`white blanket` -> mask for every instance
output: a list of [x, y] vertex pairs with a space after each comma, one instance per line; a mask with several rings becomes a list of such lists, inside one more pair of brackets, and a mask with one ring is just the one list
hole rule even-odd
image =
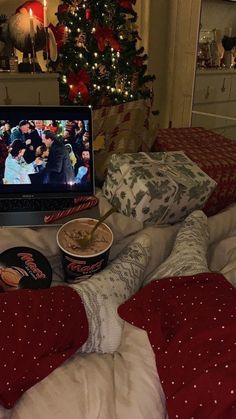
[[[165, 401], [162, 389], [156, 369], [154, 356], [145, 332], [125, 323], [120, 348], [114, 354], [96, 355], [98, 354], [81, 355], [77, 354], [42, 381], [27, 391], [11, 411], [0, 408], [0, 419], [127, 419], [131, 418], [140, 419], [154, 419], [165, 418]], [[232, 284], [236, 285], [236, 204], [216, 216], [209, 218], [210, 238], [210, 245], [208, 255], [210, 269], [222, 272]], [[53, 268], [53, 280], [55, 284], [63, 280], [60, 257], [55, 238], [58, 227], [48, 227], [37, 229], [0, 229], [0, 251], [18, 245], [31, 246], [43, 252], [48, 258]], [[152, 240], [152, 256], [146, 275], [151, 275], [153, 271], [170, 253], [179, 225], [173, 226], [149, 227], [145, 230]], [[109, 221], [115, 236], [115, 242], [110, 255], [110, 259], [114, 258], [126, 244], [132, 241], [138, 232], [143, 228], [142, 224], [130, 220], [121, 214], [113, 214]], [[103, 213], [110, 207], [106, 200], [100, 198], [100, 212]]]

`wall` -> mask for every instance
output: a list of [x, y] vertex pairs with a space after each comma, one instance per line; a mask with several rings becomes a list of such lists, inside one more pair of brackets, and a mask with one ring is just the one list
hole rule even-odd
[[[172, 29], [168, 47], [169, 51], [172, 51], [172, 59], [169, 59], [170, 77], [170, 85], [167, 93], [169, 108], [166, 113], [166, 119], [168, 116], [172, 127], [181, 127], [190, 125], [191, 119], [192, 99], [195, 75], [196, 59], [198, 33], [200, 12], [201, 8], [201, 0], [187, 0], [170, 0], [170, 8], [172, 17], [170, 26]], [[172, 68], [170, 64], [172, 62]]]
[[[191, 119], [192, 97], [194, 84], [197, 42], [201, 4], [201, 0], [149, 0], [146, 5], [146, 0], [137, 0], [137, 4], [141, 2], [144, 12], [140, 17], [141, 23], [141, 35], [147, 45], [147, 51], [149, 55], [148, 72], [152, 72], [156, 74], [157, 79], [154, 86], [155, 90], [155, 101], [154, 106], [160, 111], [159, 120], [160, 127], [167, 127], [171, 125], [174, 127], [183, 126], [189, 126]], [[146, 19], [147, 13], [144, 4], [149, 10], [149, 20]]]
[[168, 77], [168, 46], [167, 48], [169, 31], [169, 1], [173, 0], [137, 0], [136, 6], [136, 10], [138, 14], [138, 22], [141, 39], [140, 44], [144, 46], [148, 56], [148, 74], [156, 74], [156, 81], [153, 83], [154, 97], [153, 109], [160, 112], [158, 118], [160, 126], [164, 124], [164, 120], [166, 100], [166, 93]]
[[222, 30], [224, 34], [225, 27], [232, 27], [232, 36], [236, 36], [236, 2], [229, 2], [221, 0], [202, 0], [202, 6], [201, 19], [202, 29], [214, 29], [214, 28]]

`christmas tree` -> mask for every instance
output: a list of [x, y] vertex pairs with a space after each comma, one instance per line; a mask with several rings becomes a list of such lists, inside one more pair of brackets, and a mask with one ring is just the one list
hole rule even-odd
[[142, 47], [137, 47], [138, 40], [140, 40], [137, 27], [137, 14], [133, 8], [137, 0], [63, 0], [56, 13], [58, 22], [54, 29], [58, 47], [58, 59], [53, 69], [60, 73], [60, 92], [62, 104], [77, 104], [81, 105], [90, 104], [95, 108], [152, 97], [152, 81], [156, 79], [154, 75], [147, 75], [147, 55]]

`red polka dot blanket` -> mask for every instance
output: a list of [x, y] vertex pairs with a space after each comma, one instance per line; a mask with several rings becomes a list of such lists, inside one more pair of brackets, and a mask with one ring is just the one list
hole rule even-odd
[[0, 302], [1, 309], [0, 320], [0, 404], [6, 408], [11, 408], [20, 396], [30, 387], [47, 376], [51, 372], [77, 351], [80, 346], [88, 339], [88, 324], [84, 306], [77, 292], [71, 288], [63, 286], [58, 286], [53, 288], [41, 290], [22, 290], [0, 293]]
[[158, 280], [151, 283], [118, 308], [119, 315], [128, 322], [147, 331], [149, 339], [156, 356], [156, 364], [166, 397], [169, 418], [188, 419], [231, 419], [236, 418], [236, 298], [236, 291], [222, 275], [211, 273], [205, 273], [189, 277], [178, 277]]

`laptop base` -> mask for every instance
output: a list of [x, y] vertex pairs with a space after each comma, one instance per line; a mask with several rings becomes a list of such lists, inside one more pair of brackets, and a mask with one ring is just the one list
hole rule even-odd
[[54, 213], [53, 211], [41, 212], [2, 212], [0, 215], [0, 226], [3, 227], [48, 227], [57, 225], [59, 226], [73, 219], [85, 217], [98, 219], [99, 213], [98, 207], [94, 207], [89, 209], [81, 211], [65, 218], [60, 219], [48, 224], [44, 224], [44, 217]]

